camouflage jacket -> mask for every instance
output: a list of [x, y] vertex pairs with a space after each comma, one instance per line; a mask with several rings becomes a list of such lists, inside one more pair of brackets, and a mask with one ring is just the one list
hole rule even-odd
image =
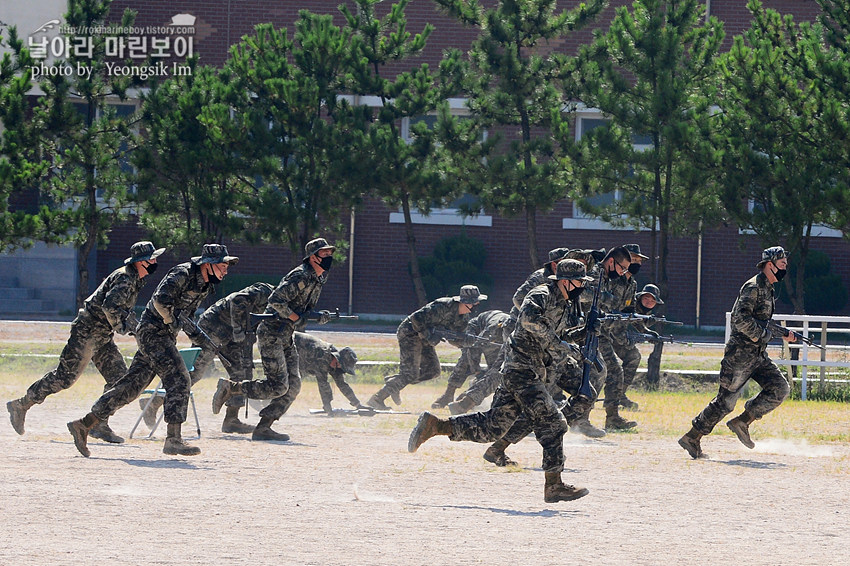
[[551, 364], [553, 360], [569, 354], [570, 350], [561, 344], [562, 340], [576, 342], [584, 338], [584, 328], [574, 328], [570, 323], [572, 306], [553, 282], [536, 287], [528, 294], [522, 304], [516, 327], [510, 337], [510, 344], [503, 369], [508, 370], [514, 368], [541, 368]]
[[461, 356], [455, 367], [464, 366], [468, 374], [478, 373], [480, 366], [480, 361], [482, 354], [489, 360], [488, 355], [497, 354], [504, 339], [503, 328], [510, 318], [510, 315], [498, 310], [489, 310], [472, 317], [464, 332], [478, 336], [495, 343], [472, 346], [462, 348]]
[[313, 310], [318, 302], [323, 286], [327, 280], [327, 271], [319, 277], [313, 268], [305, 261], [290, 271], [281, 281], [271, 294], [268, 300], [268, 305], [265, 311], [268, 314], [275, 314], [283, 320], [287, 320], [294, 311], [300, 318], [295, 324], [295, 328], [299, 330], [306, 326], [306, 319], [303, 315], [309, 311]]
[[85, 309], [94, 317], [102, 322], [106, 322], [112, 330], [121, 331], [125, 330], [125, 325], [135, 326], [135, 316], [133, 311], [139, 293], [148, 278], [140, 278], [134, 266], [130, 264], [113, 271], [85, 301]]
[[316, 337], [307, 333], [301, 332], [295, 332], [294, 335], [295, 344], [299, 358], [299, 367], [301, 372], [305, 372], [318, 378], [326, 378], [328, 374], [332, 371], [331, 364], [334, 357], [334, 352], [338, 352], [335, 346]]
[[249, 318], [249, 313], [262, 313], [266, 309], [270, 295], [274, 289], [272, 285], [262, 282], [258, 282], [239, 291], [234, 292], [219, 300], [203, 312], [199, 321], [199, 325], [206, 330], [215, 328], [223, 330], [225, 334], [238, 334], [246, 331], [250, 323]]
[[464, 332], [474, 313], [460, 315], [458, 311], [459, 302], [452, 297], [441, 297], [427, 304], [411, 314], [403, 320], [399, 327], [399, 333], [418, 334], [425, 338], [432, 328], [446, 329], [456, 332]]
[[[628, 277], [622, 276], [613, 280], [608, 280], [607, 289], [611, 295], [607, 295], [605, 302], [600, 296], [600, 308], [605, 312], [630, 312], [634, 307], [635, 294], [637, 291], [637, 285], [634, 277]], [[613, 321], [604, 323], [600, 334], [609, 336], [625, 333], [631, 324], [630, 322]]]
[[[215, 290], [214, 284], [203, 280], [199, 266], [191, 262], [185, 262], [177, 265], [169, 270], [155, 290], [142, 315], [142, 322], [157, 324], [171, 328], [175, 332], [174, 328], [166, 324], [154, 306], [154, 300], [171, 311], [173, 319], [179, 320], [180, 315], [185, 315], [191, 319], [203, 300]], [[195, 335], [194, 328], [183, 326], [184, 332], [190, 336]]]
[[731, 315], [731, 332], [729, 343], [745, 344], [751, 346], [757, 344], [759, 348], [764, 349], [771, 336], [756, 322], [769, 320], [773, 316], [775, 304], [775, 295], [773, 285], [769, 283], [764, 273], [759, 273], [744, 283], [733, 307]]
[[553, 273], [548, 262], [545, 266], [531, 273], [523, 283], [516, 290], [512, 298], [513, 305], [510, 311], [510, 315], [513, 319], [517, 318], [523, 301], [527, 294], [534, 288], [548, 281], [547, 277]]

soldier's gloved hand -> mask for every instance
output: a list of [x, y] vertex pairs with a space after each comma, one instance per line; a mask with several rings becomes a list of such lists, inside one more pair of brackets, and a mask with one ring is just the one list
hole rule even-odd
[[233, 342], [240, 343], [244, 341], [246, 336], [244, 329], [240, 327], [234, 327], [233, 329], [232, 338]]
[[331, 319], [331, 312], [327, 310], [318, 311], [319, 316], [318, 319], [318, 324], [322, 325], [328, 323]]
[[559, 345], [567, 352], [574, 355], [580, 355], [581, 350], [580, 350], [579, 346], [574, 343], [562, 340]]

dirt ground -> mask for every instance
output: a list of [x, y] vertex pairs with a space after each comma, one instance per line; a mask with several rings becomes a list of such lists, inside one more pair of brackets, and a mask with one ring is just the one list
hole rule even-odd
[[[330, 418], [310, 415], [308, 409], [319, 405], [314, 383], [307, 383], [292, 409], [275, 427], [293, 436], [289, 443], [265, 443], [219, 432], [221, 418], [209, 410], [215, 380], [202, 380], [194, 390], [201, 422], [200, 457], [181, 458], [162, 455], [162, 429], [153, 440], [134, 438], [119, 446], [92, 440], [89, 460], [76, 453], [65, 422], [85, 415], [103, 383], [97, 375], [88, 371], [75, 386], [29, 411], [25, 436], [15, 434], [4, 410], [0, 427], [0, 565], [142, 564], [409, 565], [690, 564], [805, 565], [848, 563], [850, 447], [841, 443], [810, 445], [785, 440], [757, 438], [757, 450], [749, 451], [730, 436], [712, 435], [702, 443], [711, 459], [693, 462], [676, 444], [675, 436], [644, 433], [614, 434], [596, 442], [570, 434], [565, 439], [565, 482], [587, 487], [591, 494], [575, 502], [552, 504], [543, 502], [540, 446], [531, 437], [509, 450], [520, 468], [497, 469], [480, 458], [486, 446], [438, 438], [426, 443], [416, 454], [406, 453], [407, 438], [418, 416], [440, 392], [426, 383], [403, 390], [404, 408], [412, 414]], [[38, 375], [5, 376], [0, 384], [3, 402], [20, 395]], [[139, 411], [131, 404], [110, 420], [115, 431], [127, 436]], [[21, 328], [0, 322], [0, 342], [18, 339]], [[363, 385], [355, 390], [364, 399], [378, 386]], [[191, 412], [183, 434], [189, 436], [194, 428]], [[67, 326], [56, 331], [61, 343], [67, 336]], [[258, 421], [253, 408], [247, 420]]]

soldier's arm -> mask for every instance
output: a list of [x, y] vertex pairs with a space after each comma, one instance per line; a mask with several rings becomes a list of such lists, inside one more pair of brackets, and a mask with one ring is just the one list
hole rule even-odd
[[[160, 284], [152, 297], [154, 307], [166, 324], [172, 324], [175, 318], [174, 310], [177, 298], [183, 293], [188, 283], [188, 273], [182, 270], [171, 270], [166, 276]], [[192, 313], [185, 313], [188, 315], [194, 314]]]
[[124, 322], [130, 315], [136, 301], [137, 295], [137, 290], [130, 280], [128, 276], [122, 276], [115, 281], [112, 287], [107, 293], [101, 307], [109, 323], [114, 330], [120, 330]]
[[434, 311], [438, 304], [432, 301], [416, 311], [409, 316], [413, 329], [421, 335], [427, 334], [430, 329], [432, 321], [435, 317]]
[[290, 307], [290, 303], [298, 297], [299, 293], [306, 289], [307, 284], [302, 277], [294, 276], [284, 278], [269, 298], [268, 306], [274, 310], [280, 318], [289, 318], [293, 321], [292, 316], [301, 317]]
[[534, 335], [543, 343], [545, 348], [560, 343], [560, 339], [551, 325], [548, 319], [544, 316], [546, 309], [546, 299], [548, 295], [541, 293], [530, 293], [525, 299], [521, 308], [518, 323], [527, 331]]
[[766, 336], [767, 331], [757, 324], [756, 320], [753, 314], [759, 299], [759, 292], [758, 287], [755, 283], [749, 282], [742, 287], [738, 298], [734, 306], [731, 316], [731, 322], [735, 329], [749, 338], [754, 342], [757, 342]]

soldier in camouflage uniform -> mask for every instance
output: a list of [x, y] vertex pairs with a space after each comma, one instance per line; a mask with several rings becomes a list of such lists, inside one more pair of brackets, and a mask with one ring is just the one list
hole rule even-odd
[[512, 298], [512, 307], [509, 313], [509, 318], [503, 329], [502, 347], [499, 351], [497, 359], [492, 364], [488, 364], [488, 369], [482, 377], [474, 381], [467, 390], [459, 396], [457, 400], [447, 405], [453, 415], [465, 414], [483, 402], [486, 397], [493, 393], [501, 382], [502, 377], [500, 372], [507, 351], [506, 346], [507, 340], [514, 329], [521, 305], [528, 292], [537, 286], [546, 282], [548, 276], [553, 274], [558, 262], [571, 251], [565, 247], [553, 248], [548, 253], [548, 261], [540, 268], [531, 273], [515, 292]]
[[[636, 348], [631, 350], [627, 335], [627, 328], [632, 323], [624, 321], [608, 321], [600, 330], [598, 350], [604, 360], [606, 368], [604, 406], [606, 413], [605, 427], [607, 431], [627, 430], [635, 427], [638, 423], [622, 418], [619, 414], [619, 402], [623, 391], [624, 369], [620, 362], [618, 355], [622, 358], [624, 366], [637, 368], [640, 359], [639, 352], [635, 359]], [[602, 276], [604, 294], [600, 296], [600, 309], [605, 312], [621, 312], [625, 309], [632, 309], [636, 285], [630, 267], [646, 258], [640, 253], [638, 244], [630, 244], [626, 246], [612, 248], [601, 265], [608, 277]]]
[[[229, 379], [234, 382], [251, 380], [253, 371], [253, 347], [255, 334], [251, 330], [250, 313], [263, 313], [274, 287], [268, 283], [257, 282], [239, 291], [234, 292], [219, 300], [203, 312], [198, 321], [198, 326], [215, 342], [223, 356], [234, 364], [225, 366]], [[241, 422], [238, 417], [239, 409], [246, 404], [243, 396], [235, 396], [228, 399], [226, 412], [221, 428], [221, 432], [244, 434], [253, 432], [254, 426]], [[195, 339], [192, 345], [201, 349], [190, 374], [192, 386], [207, 375], [217, 354], [212, 345], [204, 340]], [[140, 406], [144, 411], [144, 420], [151, 429], [156, 423], [156, 413], [163, 403], [163, 397], [157, 395], [149, 404], [147, 399], [139, 399]], [[214, 414], [219, 414], [222, 405], [217, 404], [219, 393], [224, 387], [220, 385], [213, 398], [212, 407]]]
[[305, 332], [295, 332], [294, 336], [301, 370], [315, 377], [322, 402], [322, 408], [329, 415], [333, 415], [333, 392], [328, 377], [330, 373], [339, 390], [348, 400], [352, 407], [359, 409], [367, 409], [360, 402], [349, 384], [345, 381], [345, 374], [355, 375], [355, 368], [357, 361], [357, 356], [353, 349], [346, 347], [339, 350], [333, 345]]
[[[157, 258], [165, 248], [156, 249], [151, 242], [143, 241], [131, 245], [131, 256], [124, 261], [124, 266], [112, 272], [86, 300], [71, 325], [70, 338], [61, 354], [58, 367], [30, 386], [25, 396], [6, 403], [12, 425], [18, 434], [25, 434], [24, 425], [26, 413], [33, 405], [43, 403], [47, 396], [69, 388], [75, 383], [91, 359], [105, 380], [104, 392], [109, 389], [127, 372], [127, 366], [113, 339], [115, 332], [124, 335], [135, 332], [138, 322], [133, 311], [139, 292], [157, 266]], [[92, 436], [113, 443], [121, 443], [125, 440], [114, 433], [105, 419], [90, 431]]]
[[422, 414], [410, 436], [408, 450], [414, 453], [423, 442], [436, 435], [446, 435], [452, 441], [467, 440], [479, 442], [490, 442], [502, 437], [524, 412], [531, 421], [536, 438], [543, 448], [543, 468], [545, 473], [544, 500], [548, 502], [572, 500], [588, 494], [586, 489], [563, 484], [561, 478], [564, 462], [563, 437], [567, 429], [566, 420], [547, 390], [546, 375], [553, 362], [553, 356], [567, 356], [572, 349], [564, 338], [572, 342], [584, 337], [585, 327], [567, 328], [571, 300], [577, 300], [588, 278], [584, 265], [575, 260], [565, 259], [558, 263], [556, 274], [550, 275], [546, 284], [535, 287], [526, 297], [521, 307], [516, 327], [511, 335], [503, 369], [503, 382], [495, 394], [493, 404], [487, 412], [470, 414], [441, 419], [427, 412]]
[[[483, 312], [471, 319], [465, 331], [469, 335], [479, 336], [490, 343], [464, 343], [460, 356], [448, 379], [446, 391], [432, 404], [432, 408], [443, 408], [454, 400], [454, 394], [463, 384], [470, 375], [475, 376], [474, 380], [483, 380], [488, 371], [499, 372], [495, 366], [504, 340], [504, 328], [510, 318], [510, 314], [497, 310]], [[487, 364], [487, 370], [480, 370], [480, 360], [483, 355]]]
[[[749, 425], [776, 408], [786, 399], [790, 392], [790, 385], [777, 366], [767, 356], [766, 347], [773, 334], [763, 326], [774, 314], [775, 293], [773, 285], [785, 276], [788, 261], [786, 251], [781, 247], [775, 246], [762, 251], [762, 260], [755, 266], [761, 271], [743, 284], [735, 303], [731, 315], [731, 334], [726, 344], [719, 377], [719, 391], [702, 412], [693, 419], [691, 429], [677, 442], [695, 459], [707, 457], [702, 451], [700, 441], [703, 436], [709, 434], [721, 419], [733, 411], [744, 385], [751, 379], [761, 386], [760, 394], [746, 402], [744, 411], [738, 416], [728, 421], [727, 425], [744, 445], [751, 449], [755, 446], [749, 435]], [[797, 338], [792, 334], [782, 339], [793, 343]]]
[[181, 328], [192, 339], [195, 335], [195, 325], [190, 319], [203, 300], [215, 290], [214, 286], [226, 276], [228, 267], [237, 263], [239, 258], [228, 255], [226, 246], [218, 244], [204, 244], [202, 254], [172, 268], [161, 281], [144, 311], [136, 331], [139, 348], [126, 374], [117, 381], [114, 386], [102, 395], [84, 418], [67, 423], [79, 452], [88, 458], [87, 437], [93, 427], [138, 397], [158, 374], [165, 390], [164, 417], [167, 424], [167, 436], [163, 449], [164, 454], [185, 455], [200, 454], [200, 448], [184, 443], [181, 432], [182, 424], [186, 420], [191, 380], [188, 370], [177, 348], [177, 334]]
[[[463, 285], [458, 296], [439, 298], [427, 304], [404, 319], [399, 326], [397, 332], [400, 352], [399, 373], [386, 381], [384, 386], [369, 399], [366, 404], [374, 409], [390, 410], [384, 403], [387, 397], [398, 394], [405, 386], [430, 380], [439, 377], [441, 368], [435, 347], [442, 339], [438, 330], [447, 330], [459, 333], [464, 331], [473, 315], [474, 310], [481, 300], [487, 300], [487, 295], [482, 295], [476, 285]], [[463, 348], [461, 343], [453, 343], [457, 348]]]
[[[622, 345], [622, 352], [618, 350], [618, 355], [623, 361], [623, 385], [620, 397], [619, 405], [627, 409], [637, 411], [639, 407], [637, 403], [627, 397], [626, 392], [633, 382], [641, 359], [641, 354], [634, 341], [628, 338], [628, 333], [632, 331], [648, 335], [657, 341], [659, 333], [649, 328], [652, 323], [644, 320], [631, 321], [631, 329], [627, 328], [626, 333], [627, 342]], [[633, 304], [635, 313], [642, 315], [651, 315], [656, 306], [664, 304], [660, 297], [660, 289], [655, 285], [650, 283], [645, 285], [640, 293], [636, 294]]]
[[[218, 402], [223, 404], [233, 395], [244, 395], [251, 399], [273, 399], [260, 413], [260, 420], [252, 434], [252, 441], [289, 441], [290, 435], [271, 430], [271, 425], [287, 411], [301, 390], [301, 380], [298, 355], [293, 335], [296, 330], [302, 330], [316, 305], [332, 264], [334, 247], [321, 237], [306, 243], [305, 255], [300, 264], [284, 276], [269, 298], [265, 313], [275, 315], [272, 319], [261, 322], [257, 329], [258, 344], [265, 377], [261, 380], [247, 381], [239, 383], [219, 382], [223, 387], [223, 391], [217, 392]], [[330, 321], [329, 311], [320, 311], [318, 321], [320, 325]]]

